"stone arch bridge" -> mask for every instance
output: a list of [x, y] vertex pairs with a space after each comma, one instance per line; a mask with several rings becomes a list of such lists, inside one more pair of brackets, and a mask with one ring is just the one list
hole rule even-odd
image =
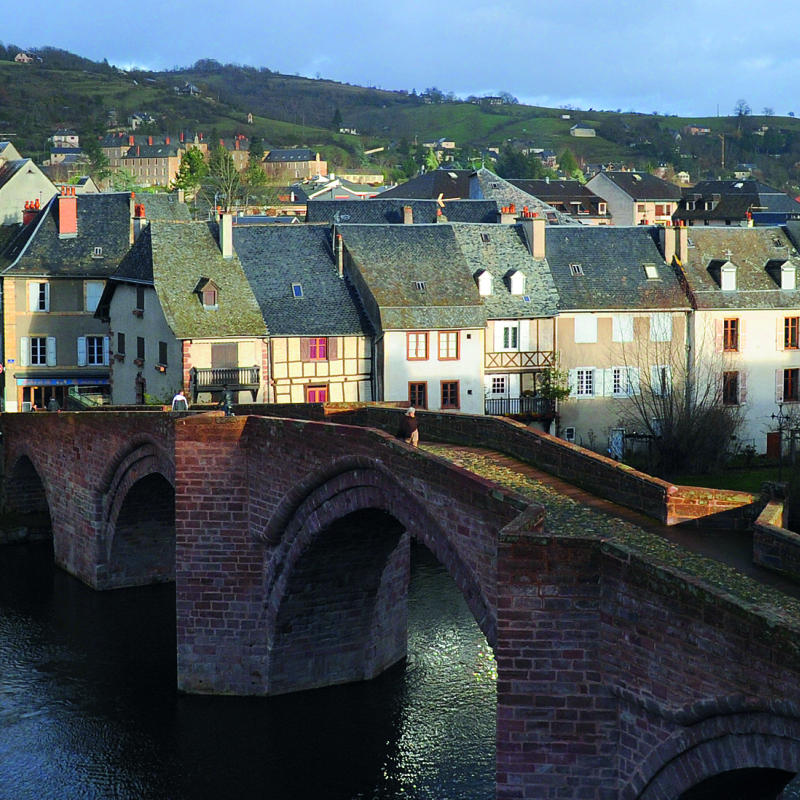
[[[789, 598], [733, 580], [729, 588], [707, 581], [679, 556], [672, 560], [642, 545], [581, 530], [549, 530], [545, 510], [514, 493], [437, 457], [413, 449], [377, 428], [284, 418], [107, 412], [2, 415], [6, 509], [50, 512], [56, 562], [93, 588], [104, 589], [176, 580], [179, 688], [192, 693], [268, 695], [372, 677], [404, 657], [409, 538], [418, 536], [445, 565], [497, 656], [497, 798], [678, 799], [720, 781], [759, 776], [780, 788], [800, 772], [800, 608]], [[554, 439], [493, 421], [501, 437], [530, 436], [555, 448]]]

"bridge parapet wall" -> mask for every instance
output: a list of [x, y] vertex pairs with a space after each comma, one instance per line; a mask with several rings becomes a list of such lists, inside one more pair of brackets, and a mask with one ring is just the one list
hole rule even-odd
[[[179, 682], [186, 691], [247, 694], [264, 694], [314, 685], [273, 686], [270, 676], [275, 670], [276, 642], [280, 637], [281, 600], [291, 584], [291, 571], [330, 523], [365, 507], [386, 511], [426, 544], [450, 571], [491, 643], [496, 639], [496, 566], [498, 529], [528, 509], [528, 503], [512, 493], [501, 492], [491, 483], [375, 430], [298, 420], [257, 417], [187, 417], [176, 422], [176, 510]], [[390, 559], [384, 581], [403, 572], [403, 565]], [[542, 524], [538, 508], [529, 524]], [[395, 592], [385, 588], [376, 594], [390, 596]], [[373, 660], [383, 663], [386, 659], [378, 653]]]
[[[495, 449], [558, 477], [593, 494], [671, 525], [691, 521], [704, 527], [743, 528], [752, 522], [749, 507], [757, 499], [748, 493], [677, 486], [651, 476], [589, 450], [504, 418], [441, 412], [417, 411], [422, 439]], [[264, 406], [247, 406], [251, 413], [305, 417], [375, 427], [391, 434], [396, 432], [403, 410], [387, 404], [342, 404], [331, 404]]]

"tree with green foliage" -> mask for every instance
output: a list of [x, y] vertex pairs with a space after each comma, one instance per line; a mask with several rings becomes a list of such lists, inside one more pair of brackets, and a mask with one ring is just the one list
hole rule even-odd
[[439, 168], [440, 163], [439, 159], [437, 155], [432, 148], [428, 148], [428, 149], [425, 155], [425, 165], [426, 171], [430, 172], [435, 170]]
[[205, 162], [202, 152], [198, 149], [193, 148], [185, 152], [182, 156], [178, 172], [172, 184], [172, 189], [182, 189], [186, 194], [188, 199], [192, 199], [196, 194], [208, 172], [208, 167]]
[[331, 128], [333, 131], [338, 133], [342, 125], [342, 115], [338, 107], [336, 107], [331, 124]]
[[141, 187], [135, 176], [128, 169], [120, 167], [113, 172], [111, 176], [111, 187], [113, 191], [120, 192], [136, 192], [141, 191]]
[[91, 134], [85, 137], [82, 148], [87, 167], [86, 171], [93, 180], [98, 183], [103, 181], [111, 175], [108, 159], [100, 146], [99, 138], [95, 135]]
[[565, 148], [559, 157], [559, 164], [560, 168], [568, 178], [572, 178], [580, 181], [585, 178], [576, 158], [569, 148]]
[[251, 137], [248, 149], [250, 163], [255, 162], [259, 163], [264, 160], [265, 152], [262, 140], [258, 137]]

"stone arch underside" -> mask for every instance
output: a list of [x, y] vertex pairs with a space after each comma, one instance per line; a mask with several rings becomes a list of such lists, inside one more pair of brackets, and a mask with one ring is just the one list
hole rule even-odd
[[103, 499], [104, 524], [105, 578], [99, 581], [99, 588], [116, 588], [175, 580], [175, 470], [173, 461], [167, 458], [161, 449], [149, 439], [142, 438], [113, 462], [113, 472], [109, 469], [103, 479], [105, 491]]
[[30, 454], [24, 452], [19, 454], [11, 470], [5, 487], [6, 495], [5, 500], [6, 510], [18, 514], [24, 515], [30, 533], [52, 535], [51, 509], [46, 485]]
[[427, 546], [447, 568], [492, 647], [496, 631], [495, 617], [473, 575], [463, 562], [453, 541], [424, 504], [381, 468], [339, 464], [345, 471], [313, 477], [306, 481], [307, 494], [293, 493], [290, 513], [284, 506], [279, 526], [273, 525], [265, 538], [281, 537], [269, 555], [265, 624], [268, 646], [269, 692], [274, 693], [373, 677], [406, 655], [407, 591], [409, 572], [409, 542], [412, 535]]
[[715, 777], [738, 770], [766, 770], [794, 774], [800, 773], [800, 716], [786, 716], [785, 710], [766, 709], [711, 717], [688, 727], [658, 747], [647, 760], [648, 774], [644, 781], [633, 779], [620, 796], [624, 798], [635, 797], [641, 800], [676, 800], [704, 781], [712, 781]]

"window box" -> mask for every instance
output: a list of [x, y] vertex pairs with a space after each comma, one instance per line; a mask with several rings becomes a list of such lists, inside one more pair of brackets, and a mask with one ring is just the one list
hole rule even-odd
[[138, 309], [138, 308], [132, 310], [132, 314], [138, 318], [142, 318], [144, 313], [144, 309]]
[[135, 366], [140, 366], [140, 367], [144, 365], [144, 359], [136, 358], [135, 357], [134, 362]]

